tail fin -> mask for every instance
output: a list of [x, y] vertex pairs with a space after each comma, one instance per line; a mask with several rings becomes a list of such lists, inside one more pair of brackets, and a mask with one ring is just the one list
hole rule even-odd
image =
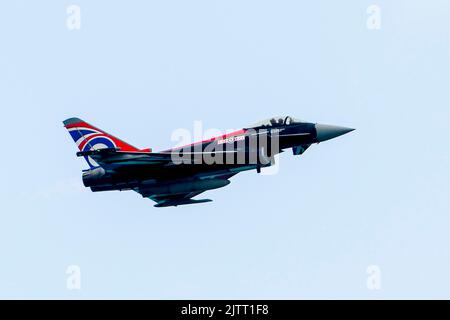
[[[97, 128], [78, 118], [70, 118], [63, 122], [64, 126], [69, 132], [71, 136], [77, 145], [80, 151], [85, 151], [102, 149], [107, 148], [117, 148], [123, 151], [140, 151], [137, 148]], [[98, 167], [99, 165], [89, 157], [84, 157], [91, 168]]]

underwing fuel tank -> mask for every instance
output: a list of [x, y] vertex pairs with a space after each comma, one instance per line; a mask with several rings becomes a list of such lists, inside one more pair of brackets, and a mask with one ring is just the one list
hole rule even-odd
[[147, 188], [144, 183], [142, 187], [145, 192], [144, 196], [151, 195], [177, 194], [181, 194], [198, 191], [217, 189], [228, 185], [231, 181], [224, 179], [208, 179], [206, 180], [198, 180], [186, 182], [182, 182], [173, 184], [149, 185]]

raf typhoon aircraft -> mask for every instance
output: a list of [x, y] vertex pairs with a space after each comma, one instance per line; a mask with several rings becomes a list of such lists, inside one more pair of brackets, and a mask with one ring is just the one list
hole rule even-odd
[[234, 132], [184, 146], [153, 153], [151, 149], [139, 149], [97, 128], [78, 118], [67, 119], [63, 123], [80, 150], [76, 155], [85, 159], [90, 168], [83, 171], [82, 178], [85, 187], [90, 187], [93, 192], [119, 190], [133, 190], [156, 202], [155, 207], [164, 207], [209, 202], [213, 200], [192, 198], [206, 191], [223, 187], [230, 183], [229, 179], [241, 171], [252, 170], [260, 172], [262, 168], [274, 165], [274, 156], [290, 148], [294, 155], [302, 155], [311, 144], [319, 143], [345, 134], [355, 129], [337, 126], [310, 123], [287, 116], [272, 118]]

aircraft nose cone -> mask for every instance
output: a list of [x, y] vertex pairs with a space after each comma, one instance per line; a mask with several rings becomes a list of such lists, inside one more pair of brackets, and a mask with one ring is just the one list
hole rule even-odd
[[342, 135], [355, 130], [355, 129], [350, 128], [331, 125], [317, 124], [315, 126], [317, 134], [317, 141], [320, 142], [328, 140]]

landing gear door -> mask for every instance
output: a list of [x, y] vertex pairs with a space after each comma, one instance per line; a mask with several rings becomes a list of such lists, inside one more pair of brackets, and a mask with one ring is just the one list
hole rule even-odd
[[301, 155], [308, 149], [310, 145], [301, 145], [297, 146], [295, 146], [291, 149], [293, 150], [293, 155]]

